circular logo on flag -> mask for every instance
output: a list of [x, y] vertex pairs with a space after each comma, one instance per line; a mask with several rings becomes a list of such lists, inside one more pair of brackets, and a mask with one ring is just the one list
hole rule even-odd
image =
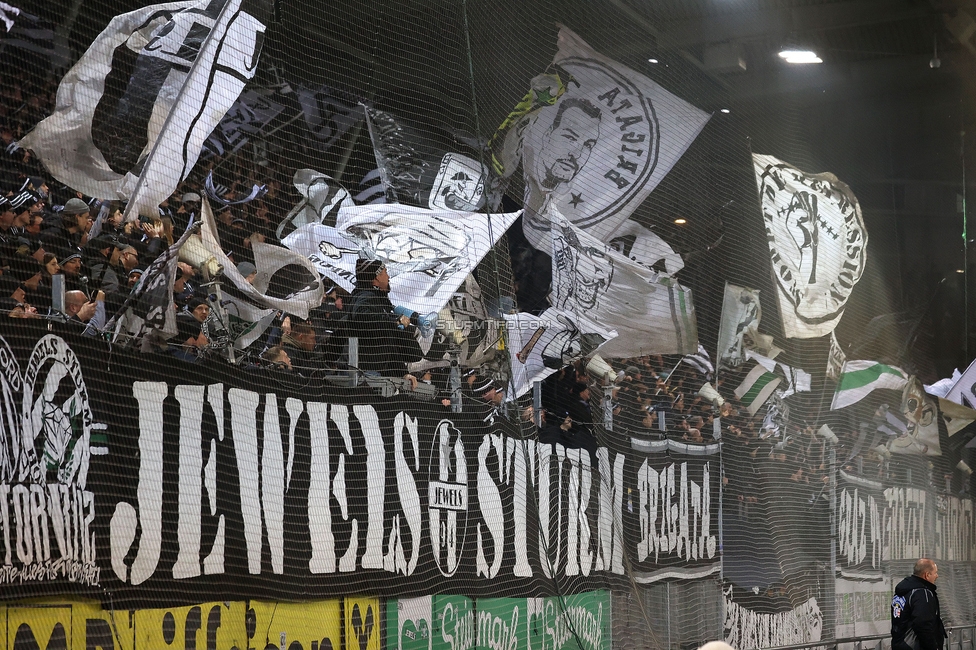
[[659, 137], [658, 121], [650, 99], [619, 69], [594, 59], [571, 57], [559, 61], [560, 71], [570, 76], [566, 91], [553, 106], [540, 110], [525, 132], [523, 147], [523, 164], [530, 189], [531, 209], [525, 213], [526, 222], [533, 230], [548, 231], [550, 222], [542, 206], [548, 201], [579, 228], [590, 228], [618, 212], [644, 188], [657, 164]]
[[785, 164], [765, 165], [756, 164], [766, 233], [770, 249], [772, 269], [782, 295], [792, 305], [795, 319], [810, 326], [826, 323], [839, 317], [854, 286], [862, 275], [866, 262], [867, 234], [858, 203], [850, 189], [830, 174], [806, 174]]

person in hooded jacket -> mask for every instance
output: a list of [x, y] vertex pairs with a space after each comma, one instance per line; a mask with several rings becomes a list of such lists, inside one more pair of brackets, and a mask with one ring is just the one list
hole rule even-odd
[[938, 577], [938, 567], [932, 559], [922, 558], [915, 563], [913, 574], [902, 580], [896, 587], [892, 601], [891, 622], [892, 650], [941, 650], [947, 637], [946, 630], [940, 614], [940, 608], [935, 583]]

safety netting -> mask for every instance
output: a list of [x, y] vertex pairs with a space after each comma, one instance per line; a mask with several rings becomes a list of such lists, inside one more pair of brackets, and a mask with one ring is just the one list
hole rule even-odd
[[[976, 370], [970, 363], [965, 163], [972, 66], [950, 20], [910, 2], [891, 21], [828, 21], [819, 2], [514, 1], [356, 2], [328, 5], [298, 0], [187, 0], [153, 5], [131, 0], [0, 1], [0, 433], [0, 594], [6, 647], [507, 650], [690, 648], [721, 638], [737, 648], [773, 647], [887, 634], [894, 586], [922, 556], [938, 561], [943, 619], [952, 627], [976, 623], [976, 520], [971, 496]], [[933, 33], [950, 47], [945, 67], [930, 78], [863, 82], [855, 71], [892, 57], [928, 56]], [[788, 71], [770, 49], [799, 37], [819, 42], [850, 75]], [[793, 17], [791, 34], [742, 26], [763, 18]]]

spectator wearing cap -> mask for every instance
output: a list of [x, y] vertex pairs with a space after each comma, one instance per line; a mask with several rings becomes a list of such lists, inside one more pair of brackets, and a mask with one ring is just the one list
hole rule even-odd
[[130, 290], [134, 288], [138, 283], [144, 273], [144, 269], [140, 268], [134, 268], [129, 271], [127, 278], [127, 285]]
[[72, 198], [66, 203], [61, 212], [61, 218], [53, 227], [43, 230], [40, 235], [40, 239], [46, 251], [53, 252], [60, 260], [83, 246], [87, 241], [87, 234], [91, 226], [89, 205], [79, 198]]
[[186, 360], [194, 360], [196, 349], [204, 347], [208, 344], [208, 340], [203, 330], [203, 324], [209, 316], [209, 304], [204, 300], [194, 297], [188, 303], [186, 309], [177, 314], [177, 336], [171, 340], [179, 347], [171, 346], [170, 352], [177, 356]]
[[407, 316], [397, 317], [388, 296], [390, 289], [390, 277], [385, 266], [379, 261], [358, 260], [356, 270], [356, 287], [351, 296], [350, 323], [350, 336], [358, 336], [358, 368], [366, 372], [387, 376], [402, 377], [406, 375], [406, 364], [420, 360], [423, 355], [416, 337], [416, 328]]
[[237, 270], [249, 284], [253, 284], [253, 283], [257, 276], [257, 270], [254, 264], [250, 262], [242, 262], [237, 265]]
[[10, 206], [14, 213], [14, 218], [11, 224], [11, 228], [19, 234], [29, 225], [34, 214], [40, 214], [43, 209], [43, 203], [39, 197], [30, 191], [26, 190], [14, 196], [9, 199]]
[[174, 230], [179, 233], [184, 232], [192, 217], [195, 223], [200, 215], [201, 203], [202, 203], [200, 195], [194, 192], [187, 192], [182, 195], [180, 205], [173, 214]]
[[79, 249], [72, 250], [64, 257], [59, 259], [59, 263], [62, 275], [64, 276], [66, 290], [83, 290], [81, 279], [83, 276], [82, 253]]

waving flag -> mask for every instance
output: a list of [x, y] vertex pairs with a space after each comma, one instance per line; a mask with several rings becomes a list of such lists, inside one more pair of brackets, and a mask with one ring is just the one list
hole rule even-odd
[[873, 391], [880, 388], [902, 390], [908, 382], [909, 377], [903, 370], [874, 361], [864, 360], [854, 360], [845, 362], [831, 403], [831, 411], [849, 406], [863, 399]]
[[763, 215], [785, 336], [792, 338], [812, 338], [830, 334], [841, 318], [847, 301], [866, 266], [867, 233], [858, 202], [848, 186], [831, 174], [808, 174], [771, 156], [754, 154], [753, 159]]
[[600, 349], [603, 357], [633, 357], [656, 353], [694, 354], [698, 352], [697, 329], [691, 293], [667, 274], [655, 272], [619, 254], [608, 245], [573, 225], [555, 211], [552, 234], [552, 294], [550, 299], [554, 307], [567, 313], [585, 317], [606, 328], [616, 330], [619, 336]]
[[22, 140], [22, 146], [33, 150], [56, 179], [86, 194], [111, 199], [128, 199], [126, 215], [155, 214], [156, 207], [171, 194], [194, 166], [204, 143], [255, 73], [270, 9], [270, 0], [201, 0], [154, 5], [115, 17], [66, 76], [59, 87], [55, 111]]
[[[526, 185], [524, 229], [527, 239], [537, 249], [550, 252], [548, 206], [552, 205], [575, 226], [606, 242], [674, 166], [700, 132], [711, 116], [672, 94], [647, 77], [596, 52], [570, 29], [561, 26], [553, 68], [558, 70], [557, 99], [551, 103], [540, 101], [536, 107], [502, 125], [513, 137], [499, 138], [509, 150], [498, 154], [496, 160], [517, 159], [519, 146]], [[664, 255], [672, 260], [671, 272], [676, 257], [669, 247]]]
[[282, 240], [283, 245], [299, 254], [306, 256], [321, 274], [348, 292], [352, 292], [355, 287], [355, 276], [356, 262], [359, 258], [359, 247], [357, 243], [346, 238], [333, 227], [320, 224], [312, 223], [300, 227]]
[[608, 341], [616, 337], [616, 333], [585, 318], [550, 308], [538, 316], [526, 313], [504, 314], [507, 340], [510, 351], [512, 396], [516, 398], [528, 392], [535, 381], [541, 381], [564, 366], [593, 353]]
[[390, 300], [396, 305], [401, 305], [421, 314], [437, 312], [448, 302], [470, 273], [521, 213], [486, 214], [448, 210], [431, 210], [399, 204], [375, 204], [340, 209], [336, 228], [339, 233], [358, 244], [365, 258], [383, 261], [391, 277]]

